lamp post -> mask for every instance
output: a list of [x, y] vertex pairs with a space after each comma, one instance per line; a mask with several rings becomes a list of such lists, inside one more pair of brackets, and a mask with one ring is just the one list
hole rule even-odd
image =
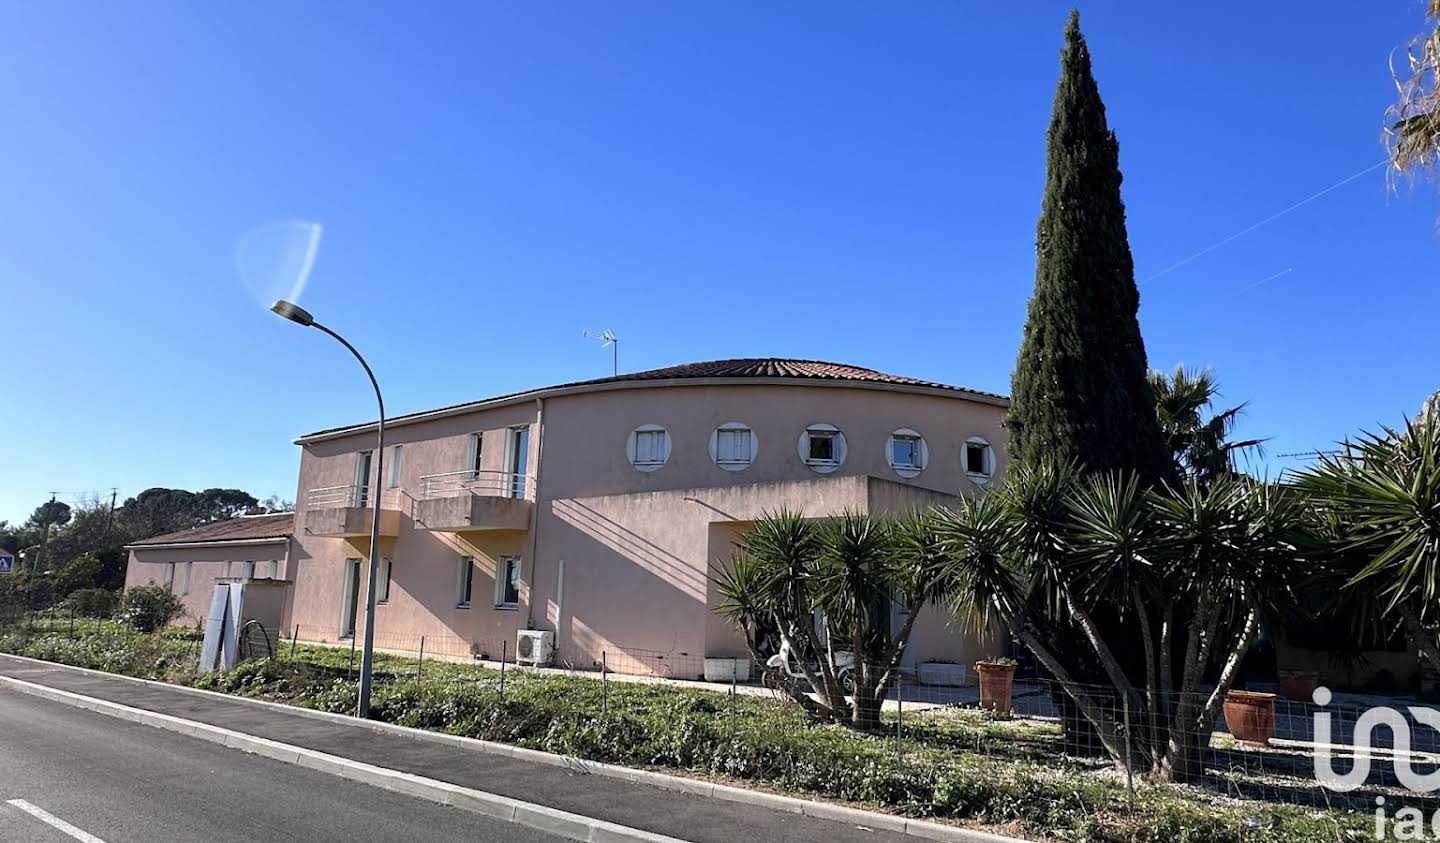
[[[373, 371], [358, 351], [342, 336], [315, 320], [309, 312], [289, 301], [277, 300], [270, 309], [276, 314], [302, 326], [315, 328], [330, 336], [343, 345], [361, 364], [373, 387], [378, 407], [377, 440], [374, 463], [375, 488], [370, 500], [372, 515], [366, 597], [365, 624], [357, 714], [361, 718], [368, 718], [370, 704], [373, 663], [373, 638], [375, 617], [380, 517], [380, 479], [383, 475], [383, 460], [385, 416], [383, 398]], [[362, 479], [369, 495], [370, 477]]]

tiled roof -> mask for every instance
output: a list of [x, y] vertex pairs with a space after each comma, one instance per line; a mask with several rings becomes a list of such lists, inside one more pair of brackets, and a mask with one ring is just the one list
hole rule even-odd
[[130, 546], [137, 546], [198, 543], [210, 542], [278, 539], [292, 536], [294, 526], [294, 513], [288, 512], [256, 516], [249, 516], [208, 524], [193, 528], [152, 537], [133, 542]]
[[[1007, 396], [940, 383], [885, 373], [861, 367], [823, 361], [782, 358], [740, 358], [690, 363], [596, 379], [572, 382], [493, 397], [390, 418], [386, 423], [400, 423], [420, 417], [523, 396], [540, 395], [554, 391], [615, 384], [694, 379], [753, 379], [762, 378], [899, 385], [948, 391], [982, 398], [992, 402], [1008, 402]], [[303, 436], [300, 440], [352, 430], [362, 430], [373, 425], [374, 421], [317, 431]]]

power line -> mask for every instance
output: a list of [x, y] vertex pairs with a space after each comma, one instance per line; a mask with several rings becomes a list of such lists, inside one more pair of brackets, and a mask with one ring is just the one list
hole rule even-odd
[[1308, 204], [1390, 163], [1388, 158], [1355, 173], [1297, 202], [1282, 210], [1196, 252], [1145, 278], [1139, 283], [1143, 286], [1188, 264]]

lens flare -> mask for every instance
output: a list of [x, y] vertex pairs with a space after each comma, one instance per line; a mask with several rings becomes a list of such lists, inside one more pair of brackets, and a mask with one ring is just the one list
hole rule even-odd
[[250, 230], [241, 237], [235, 249], [236, 271], [248, 295], [260, 305], [267, 307], [277, 298], [299, 303], [314, 267], [324, 227], [316, 222], [296, 219], [267, 223]]

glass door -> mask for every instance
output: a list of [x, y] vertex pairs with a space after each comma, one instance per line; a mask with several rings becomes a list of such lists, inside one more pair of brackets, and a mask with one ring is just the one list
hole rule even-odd
[[369, 496], [373, 455], [373, 451], [362, 451], [357, 456], [354, 486], [355, 486], [354, 506], [363, 508], [369, 505]]
[[356, 630], [356, 624], [361, 568], [362, 562], [358, 559], [347, 559], [345, 563], [344, 590], [342, 596], [342, 612], [340, 638], [353, 637]]
[[525, 498], [527, 478], [529, 442], [529, 426], [512, 428], [510, 432], [509, 465], [507, 472], [510, 477], [510, 496], [519, 499]]

